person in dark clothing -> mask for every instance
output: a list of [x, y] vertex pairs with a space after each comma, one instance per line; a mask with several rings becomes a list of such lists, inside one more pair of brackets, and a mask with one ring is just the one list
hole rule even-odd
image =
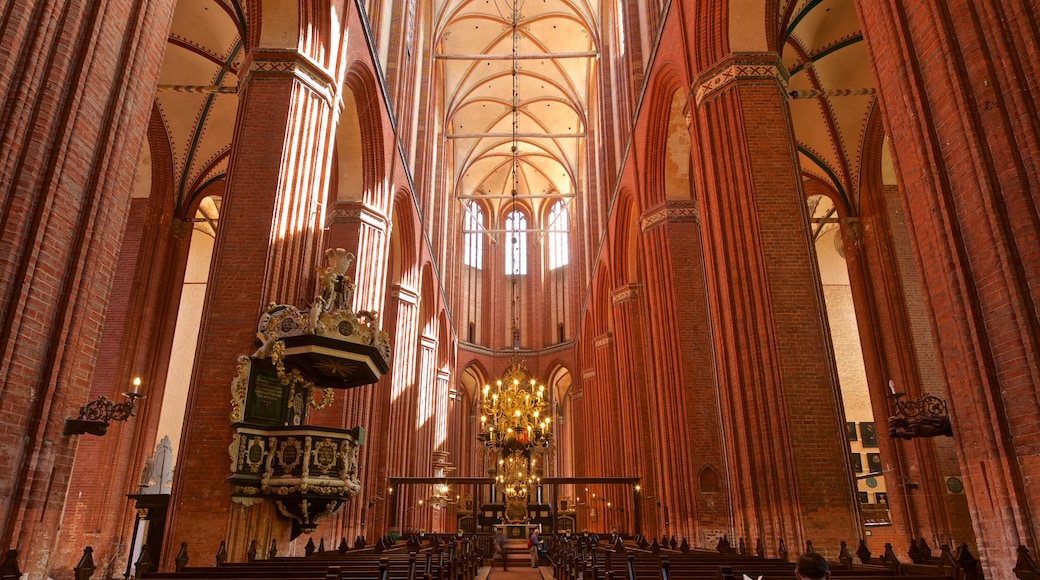
[[504, 571], [508, 570], [508, 562], [505, 544], [506, 544], [505, 530], [500, 528], [497, 532], [496, 539], [496, 551], [502, 560], [503, 569]]
[[796, 563], [795, 573], [798, 580], [829, 580], [829, 568], [825, 559], [818, 554], [809, 552], [801, 555], [798, 559]]

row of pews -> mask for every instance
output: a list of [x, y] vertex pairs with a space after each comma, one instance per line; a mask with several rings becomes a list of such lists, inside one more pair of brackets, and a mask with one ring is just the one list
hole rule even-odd
[[[790, 558], [785, 545], [781, 542], [777, 558], [766, 558], [760, 541], [756, 544], [754, 555], [750, 554], [742, 538], [738, 548], [731, 548], [725, 537], [714, 551], [691, 549], [687, 542], [664, 538], [650, 542], [643, 538], [624, 539], [618, 536], [602, 537], [594, 535], [577, 536], [558, 536], [553, 538], [549, 556], [557, 580], [794, 580], [794, 554]], [[886, 544], [884, 554], [874, 558], [862, 540], [854, 558], [845, 542], [841, 543], [838, 561], [830, 563], [831, 580], [884, 580], [896, 577], [910, 577], [914, 580], [980, 580], [979, 564], [964, 544], [952, 552], [945, 544], [936, 555], [923, 540], [911, 542], [908, 561], [900, 561], [890, 544]], [[1022, 580], [1040, 580], [1036, 572], [1036, 565], [1023, 546], [1013, 572]], [[811, 542], [807, 542], [806, 551], [815, 551]]]
[[[254, 546], [250, 547], [248, 561], [238, 563], [228, 562], [223, 542], [210, 566], [191, 564], [186, 544], [182, 544], [176, 561], [176, 570], [171, 572], [151, 572], [151, 562], [139, 560], [136, 564], [136, 578], [148, 580], [443, 580], [474, 580], [483, 562], [491, 537], [435, 535], [427, 534], [422, 536], [411, 536], [405, 542], [386, 536], [369, 547], [360, 539], [350, 548], [344, 539], [336, 550], [325, 550], [323, 543], [317, 547], [309, 541], [305, 556], [276, 556], [277, 547], [273, 545], [266, 559], [261, 559]], [[76, 580], [87, 580], [95, 571], [89, 546], [74, 571]]]

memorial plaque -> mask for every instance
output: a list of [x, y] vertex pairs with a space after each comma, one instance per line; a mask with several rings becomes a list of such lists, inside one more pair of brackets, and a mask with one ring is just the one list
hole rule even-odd
[[250, 370], [250, 377], [246, 395], [246, 402], [243, 422], [256, 425], [287, 425], [290, 408], [288, 404], [288, 390], [280, 381], [273, 366], [253, 359]]

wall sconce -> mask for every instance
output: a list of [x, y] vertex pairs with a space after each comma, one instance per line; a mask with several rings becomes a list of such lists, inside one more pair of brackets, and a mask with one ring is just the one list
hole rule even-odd
[[906, 393], [896, 393], [893, 381], [889, 381], [890, 393], [887, 397], [893, 400], [897, 415], [888, 418], [890, 437], [896, 439], [912, 439], [922, 437], [953, 436], [952, 427], [945, 401], [937, 397], [925, 394], [918, 400], [900, 400]]
[[139, 394], [141, 378], [136, 376], [133, 380], [133, 391], [121, 393], [129, 400], [122, 403], [115, 403], [102, 396], [81, 406], [78, 418], [74, 419], [66, 419], [63, 428], [63, 435], [76, 435], [89, 434], [99, 436], [105, 435], [110, 421], [125, 421], [134, 414], [136, 400], [146, 396]]

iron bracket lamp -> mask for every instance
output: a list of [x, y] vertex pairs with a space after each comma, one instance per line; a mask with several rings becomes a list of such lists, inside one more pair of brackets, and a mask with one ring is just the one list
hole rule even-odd
[[945, 401], [932, 395], [925, 394], [916, 400], [901, 400], [906, 393], [896, 393], [892, 381], [889, 382], [891, 393], [887, 396], [894, 401], [896, 415], [889, 417], [889, 436], [894, 439], [908, 439], [942, 436], [953, 437], [952, 426]]
[[88, 434], [98, 436], [105, 435], [111, 421], [126, 421], [133, 416], [137, 400], [146, 397], [138, 392], [141, 382], [139, 376], [133, 379], [134, 391], [121, 393], [129, 400], [122, 403], [117, 403], [102, 396], [81, 406], [79, 415], [76, 419], [68, 418], [64, 421], [63, 436]]

